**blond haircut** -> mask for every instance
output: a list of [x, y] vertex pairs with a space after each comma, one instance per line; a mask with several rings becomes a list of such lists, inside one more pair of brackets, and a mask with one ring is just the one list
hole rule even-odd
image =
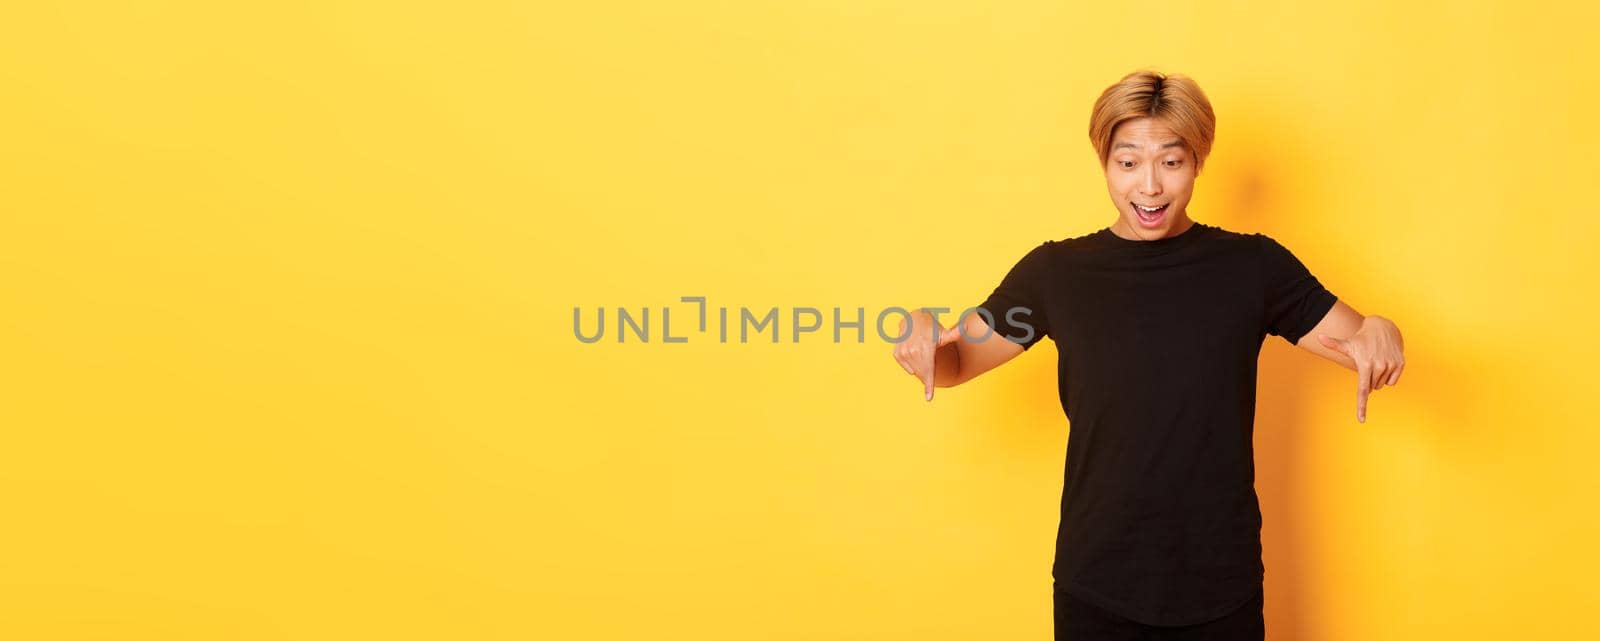
[[1108, 163], [1113, 137], [1118, 126], [1127, 121], [1143, 117], [1153, 117], [1161, 120], [1180, 137], [1194, 156], [1198, 174], [1210, 152], [1215, 134], [1215, 117], [1209, 101], [1197, 83], [1183, 75], [1140, 70], [1126, 76], [1106, 89], [1095, 102], [1090, 118], [1089, 137], [1097, 152], [1102, 169]]

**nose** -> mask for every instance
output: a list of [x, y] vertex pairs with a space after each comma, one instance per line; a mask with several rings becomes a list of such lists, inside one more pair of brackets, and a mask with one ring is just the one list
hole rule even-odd
[[1160, 182], [1156, 174], [1156, 169], [1153, 164], [1147, 166], [1140, 182], [1140, 191], [1142, 195], [1149, 196], [1155, 196], [1161, 194], [1162, 190]]

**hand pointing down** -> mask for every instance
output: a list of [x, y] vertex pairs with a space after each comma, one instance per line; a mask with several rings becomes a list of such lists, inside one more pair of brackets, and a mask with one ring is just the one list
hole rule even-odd
[[[893, 353], [895, 359], [906, 372], [918, 378], [923, 382], [926, 400], [930, 402], [934, 394], [936, 357], [938, 348], [954, 343], [961, 338], [959, 325], [946, 329], [941, 326], [930, 312], [921, 310], [911, 313], [911, 330], [906, 339], [896, 343]], [[898, 335], [907, 335], [906, 321], [902, 320]]]

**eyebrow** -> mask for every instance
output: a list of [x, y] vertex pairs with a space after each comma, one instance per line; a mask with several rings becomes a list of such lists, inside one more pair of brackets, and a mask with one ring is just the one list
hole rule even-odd
[[[1183, 144], [1182, 139], [1168, 142], [1162, 144], [1161, 147], [1163, 149], [1182, 146]], [[1137, 149], [1137, 146], [1130, 142], [1122, 142], [1115, 145], [1114, 149], [1128, 148]]]

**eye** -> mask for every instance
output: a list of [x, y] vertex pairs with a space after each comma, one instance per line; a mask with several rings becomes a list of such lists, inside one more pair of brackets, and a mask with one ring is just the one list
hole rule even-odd
[[1119, 165], [1126, 169], [1127, 168], [1133, 168], [1134, 162], [1130, 160], [1122, 160], [1118, 161]]
[[1172, 167], [1177, 167], [1181, 165], [1181, 161], [1177, 160], [1167, 160], [1167, 166]]

